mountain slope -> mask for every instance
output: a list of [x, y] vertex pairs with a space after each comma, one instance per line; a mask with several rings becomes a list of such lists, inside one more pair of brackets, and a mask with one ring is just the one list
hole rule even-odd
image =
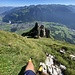
[[10, 10], [14, 9], [16, 7], [0, 7], [0, 22], [2, 22], [2, 18], [7, 14], [8, 14]]
[[68, 42], [72, 44], [75, 44], [75, 30], [69, 28], [62, 24], [51, 22], [50, 22], [45, 25], [50, 31], [50, 35], [55, 39], [64, 41]]
[[15, 7], [0, 7], [0, 14], [1, 14], [10, 10], [14, 8]]
[[[27, 62], [30, 57], [34, 58], [33, 59], [33, 62], [35, 66], [36, 71], [38, 68], [39, 63], [40, 61], [44, 61], [45, 59], [45, 52], [47, 52], [51, 54], [56, 57], [58, 61], [65, 65], [67, 68], [66, 72], [65, 70], [65, 75], [75, 75], [75, 71], [74, 68], [75, 70], [74, 64], [75, 66], [75, 61], [71, 60], [69, 56], [69, 55], [74, 53], [75, 51], [75, 46], [67, 43], [66, 42], [58, 41], [51, 39], [45, 38], [35, 39], [23, 37], [18, 35], [14, 33], [4, 32], [6, 31], [0, 31], [0, 58], [1, 56], [0, 63], [0, 75], [17, 75], [20, 71], [23, 66], [26, 65]], [[66, 54], [61, 55], [59, 52], [60, 48], [61, 48], [63, 47], [67, 48]]]
[[12, 13], [9, 13], [6, 15], [5, 16], [3, 19], [4, 22], [8, 22], [10, 19], [12, 23], [19, 22], [27, 22], [38, 21], [51, 22], [55, 22], [59, 23], [64, 24], [69, 27], [75, 29], [75, 24], [74, 26], [75, 22], [75, 11], [74, 13], [75, 10], [73, 6], [71, 7], [72, 6], [62, 5], [38, 5], [34, 6], [36, 5], [30, 5], [32, 6], [28, 6], [17, 8], [13, 11], [12, 12], [10, 11]]

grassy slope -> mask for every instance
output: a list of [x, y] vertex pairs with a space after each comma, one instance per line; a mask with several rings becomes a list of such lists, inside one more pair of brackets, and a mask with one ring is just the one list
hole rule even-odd
[[[30, 57], [34, 58], [33, 59], [33, 62], [35, 66], [36, 71], [38, 67], [40, 61], [44, 61], [45, 60], [45, 56], [44, 52], [47, 52], [53, 55], [55, 55], [58, 60], [67, 67], [66, 74], [67, 75], [75, 75], [75, 66], [74, 68], [75, 63], [74, 61], [70, 61], [70, 58], [66, 58], [70, 56], [68, 55], [75, 52], [75, 48], [74, 45], [69, 44], [64, 42], [54, 40], [49, 38], [50, 39], [46, 38], [34, 39], [30, 38], [22, 37], [14, 33], [4, 32], [6, 31], [0, 31], [0, 75], [18, 75], [18, 74], [23, 66], [26, 65], [27, 62]], [[59, 52], [58, 53], [59, 49], [63, 46], [67, 47], [68, 50], [67, 51], [65, 55], [61, 55]]]

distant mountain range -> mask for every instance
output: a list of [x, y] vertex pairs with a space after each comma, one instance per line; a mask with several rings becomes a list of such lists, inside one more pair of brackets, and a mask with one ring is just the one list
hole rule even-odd
[[10, 10], [14, 8], [15, 7], [0, 7], [0, 14], [2, 14], [9, 11]]
[[75, 29], [75, 6], [71, 5], [31, 5], [29, 6], [19, 7], [14, 9], [7, 14], [5, 16], [3, 19], [4, 22], [8, 22], [9, 20], [13, 23], [17, 22], [21, 23], [22, 22], [29, 22], [36, 21], [51, 22], [55, 22], [59, 23], [64, 24], [69, 27]]

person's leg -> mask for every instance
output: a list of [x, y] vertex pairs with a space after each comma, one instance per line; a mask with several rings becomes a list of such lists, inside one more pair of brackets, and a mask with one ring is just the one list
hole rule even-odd
[[31, 57], [30, 60], [29, 60], [27, 65], [25, 71], [30, 70], [34, 72], [35, 74], [34, 66], [32, 62]]

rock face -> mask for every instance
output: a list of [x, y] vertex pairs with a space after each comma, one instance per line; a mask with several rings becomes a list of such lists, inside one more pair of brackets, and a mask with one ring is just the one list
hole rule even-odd
[[[59, 65], [54, 62], [54, 60], [56, 60], [55, 57], [50, 54], [47, 53], [47, 56], [45, 62], [46, 63], [40, 62], [40, 66], [41, 64], [43, 66], [43, 70], [42, 70], [45, 74], [50, 75], [64, 75], [63, 72], [65, 69], [66, 71], [66, 67], [64, 65], [60, 64]], [[56, 62], [57, 62], [58, 61], [56, 61]]]
[[39, 26], [38, 23], [35, 23], [35, 25], [33, 29], [32, 29], [28, 32], [27, 33], [23, 33], [22, 36], [29, 36], [34, 38], [35, 37], [45, 37], [49, 38], [50, 36], [50, 32], [46, 27], [45, 29], [44, 25]]
[[71, 60], [75, 60], [75, 55], [71, 54], [71, 56], [70, 54]]

